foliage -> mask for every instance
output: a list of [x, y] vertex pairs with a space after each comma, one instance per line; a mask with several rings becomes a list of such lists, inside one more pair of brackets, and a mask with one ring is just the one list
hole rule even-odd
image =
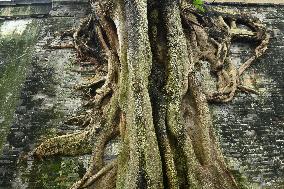
[[203, 6], [204, 6], [204, 1], [202, 0], [193, 0], [192, 4], [193, 2], [193, 4], [199, 11], [204, 12], [205, 12], [205, 10]]

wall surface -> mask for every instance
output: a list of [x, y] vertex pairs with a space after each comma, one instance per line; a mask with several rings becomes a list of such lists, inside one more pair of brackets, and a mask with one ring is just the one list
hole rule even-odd
[[[240, 13], [246, 13], [255, 16], [265, 23], [270, 33], [270, 42], [266, 53], [260, 58], [248, 69], [242, 79], [252, 88], [258, 91], [259, 95], [241, 93], [237, 93], [236, 98], [230, 103], [224, 104], [212, 105], [215, 123], [215, 127], [219, 128], [223, 149], [228, 159], [232, 161], [232, 169], [241, 170], [246, 174], [251, 182], [259, 183], [257, 188], [284, 188], [284, 92], [284, 6], [238, 6], [236, 5], [228, 7], [219, 5], [218, 8], [227, 8]], [[232, 61], [238, 66], [248, 59], [254, 49], [250, 43], [233, 43], [231, 50], [233, 57]], [[272, 186], [277, 183], [281, 186]]]
[[4, 0], [6, 1], [0, 0], [0, 5], [6, 5], [4, 6], [11, 5], [24, 5], [39, 4], [47, 4], [52, 2], [52, 0]]
[[[3, 20], [0, 20], [0, 124], [0, 189], [22, 189], [26, 188], [41, 189], [56, 188], [61, 189], [70, 187], [71, 184], [79, 179], [84, 171], [88, 161], [83, 161], [88, 157], [74, 158], [52, 158], [44, 162], [38, 161], [31, 159], [25, 160], [24, 163], [19, 163], [19, 159], [22, 154], [30, 151], [34, 148], [35, 144], [47, 137], [51, 137], [60, 133], [71, 132], [77, 129], [76, 127], [62, 124], [62, 120], [67, 116], [71, 116], [77, 113], [82, 103], [81, 95], [73, 87], [83, 81], [83, 76], [76, 70], [80, 69], [79, 64], [75, 64], [76, 58], [76, 53], [74, 49], [52, 49], [47, 46], [61, 43], [67, 44], [72, 43], [72, 38], [67, 38], [62, 42], [59, 38], [58, 33], [78, 27], [78, 24], [85, 18], [89, 8], [84, 4], [51, 6], [47, 4], [42, 6], [41, 10], [34, 11], [33, 5], [24, 6], [0, 7], [0, 14]], [[45, 14], [44, 18], [40, 18], [35, 15]], [[19, 12], [19, 8], [26, 11]], [[42, 12], [42, 10], [48, 10], [46, 15], [46, 11]]]
[[[52, 43], [59, 43], [60, 41], [56, 33], [77, 27], [80, 21], [85, 17], [89, 10], [86, 3], [79, 4], [54, 1], [53, 5], [45, 5], [40, 9], [27, 8], [32, 6], [22, 6], [22, 11], [16, 10], [20, 7], [0, 7], [0, 17], [5, 20], [0, 21], [0, 80], [1, 88], [0, 100], [1, 104], [0, 113], [0, 133], [1, 139], [0, 150], [0, 189], [45, 188], [67, 188], [83, 174], [88, 164], [88, 156], [76, 158], [52, 158], [46, 161], [36, 161], [29, 159], [24, 163], [17, 163], [20, 155], [32, 149], [39, 141], [59, 133], [71, 132], [79, 128], [61, 123], [63, 118], [74, 114], [79, 110], [82, 103], [81, 95], [74, 91], [74, 86], [86, 77], [75, 70], [81, 69], [80, 65], [73, 64], [76, 60], [75, 50], [69, 49], [50, 49], [46, 47]], [[232, 103], [212, 105], [215, 126], [218, 131], [221, 141], [223, 150], [233, 170], [240, 171], [246, 175], [251, 183], [255, 183], [254, 188], [284, 188], [284, 100], [284, 6], [240, 6], [228, 7], [217, 5], [221, 7], [252, 14], [262, 20], [270, 30], [271, 40], [267, 52], [248, 70], [243, 79], [250, 81], [252, 87], [260, 93], [258, 95], [238, 93]], [[243, 44], [235, 43], [231, 50], [234, 62], [238, 65], [248, 57], [252, 50], [250, 44]], [[108, 147], [109, 154], [116, 152], [115, 145]], [[28, 48], [28, 52], [18, 47], [19, 43]], [[280, 3], [283, 1], [268, 1], [272, 3]], [[65, 43], [70, 43], [72, 39], [66, 39]], [[3, 50], [8, 44], [10, 49]], [[22, 41], [24, 35], [29, 37]], [[17, 76], [22, 73], [22, 78]], [[22, 38], [16, 38], [20, 34]], [[45, 15], [42, 19], [40, 15]], [[14, 27], [16, 23], [19, 27]], [[15, 53], [15, 49], [20, 49]], [[8, 92], [3, 93], [4, 89]]]
[[209, 2], [222, 3], [236, 3], [251, 4], [284, 4], [284, 1], [282, 0], [256, 0], [258, 1], [254, 0], [205, 0], [205, 2]]

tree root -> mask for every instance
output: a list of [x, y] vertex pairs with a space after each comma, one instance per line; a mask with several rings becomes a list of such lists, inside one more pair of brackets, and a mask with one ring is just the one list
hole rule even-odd
[[47, 48], [52, 49], [75, 49], [75, 46], [72, 44], [56, 44], [54, 45], [48, 45]]
[[246, 93], [250, 94], [250, 93], [258, 95], [261, 94], [259, 92], [253, 89], [243, 85], [238, 85], [238, 89], [243, 92]]
[[85, 188], [91, 185], [99, 179], [105, 175], [110, 171], [113, 169], [117, 169], [117, 160], [113, 160], [113, 161], [109, 163], [105, 166], [98, 172], [94, 175], [89, 174], [89, 175], [84, 177], [80, 180], [73, 184], [71, 188], [69, 189], [74, 189]]
[[254, 55], [250, 58], [244, 63], [241, 65], [238, 71], [240, 76], [241, 75], [242, 75], [247, 68], [251, 66], [252, 63], [255, 62], [255, 61], [258, 57], [262, 56], [265, 51], [266, 51], [269, 41], [270, 36], [266, 31], [262, 39], [261, 40], [260, 44], [255, 50]]
[[82, 187], [87, 187], [94, 183], [96, 181], [104, 175], [109, 171], [112, 169], [117, 167], [117, 162], [118, 161], [114, 160], [112, 162], [108, 164], [104, 167], [96, 174], [89, 178]]
[[90, 83], [78, 86], [75, 87], [76, 90], [90, 90], [88, 89], [96, 90], [102, 86], [106, 81], [106, 78], [104, 77], [101, 78], [95, 81], [93, 81]]
[[87, 154], [91, 152], [93, 148], [91, 141], [92, 133], [89, 131], [85, 131], [77, 133], [69, 134], [52, 138], [45, 141], [33, 151], [33, 155], [41, 158], [43, 157], [55, 155], [62, 155], [73, 156], [81, 154]]
[[112, 90], [108, 87], [104, 87], [96, 91], [96, 93], [95, 97], [94, 97], [88, 102], [83, 106], [88, 107], [96, 107], [98, 108], [102, 106], [102, 104], [103, 100], [110, 96], [111, 94], [112, 96]]
[[64, 122], [66, 124], [79, 126], [83, 128], [84, 128], [91, 124], [92, 122], [93, 124], [93, 118], [89, 115], [84, 115], [86, 114], [82, 115], [81, 115], [69, 118], [69, 119]]
[[112, 163], [108, 164], [109, 165], [104, 166], [104, 157], [103, 157], [106, 144], [111, 140], [119, 135], [119, 127], [117, 127], [117, 115], [119, 110], [117, 105], [117, 101], [118, 99], [117, 95], [114, 95], [111, 100], [109, 106], [107, 107], [106, 114], [107, 114], [106, 123], [101, 129], [98, 135], [94, 136], [93, 141], [94, 141], [92, 158], [90, 161], [90, 165], [87, 170], [84, 176], [80, 180], [73, 184], [72, 189], [83, 188], [81, 187], [86, 187], [94, 182], [98, 179], [100, 178], [112, 169], [116, 170], [110, 175], [116, 174], [117, 165], [116, 160], [113, 160]]
[[[235, 15], [230, 18], [231, 17], [219, 16], [218, 19], [214, 20], [214, 27], [224, 30], [222, 39], [217, 39], [216, 36], [210, 36], [210, 32], [204, 32], [205, 28], [196, 24], [190, 26], [195, 32], [196, 38], [192, 38], [189, 40], [196, 40], [200, 42], [196, 46], [194, 41], [191, 43], [196, 52], [196, 61], [204, 59], [210, 62], [212, 73], [216, 74], [217, 78], [217, 91], [212, 93], [207, 94], [208, 101], [213, 102], [228, 102], [233, 99], [237, 90], [241, 91], [257, 93], [256, 91], [243, 87], [240, 82], [240, 78], [256, 59], [262, 55], [265, 51], [269, 42], [269, 35], [264, 26], [257, 21], [250, 19], [244, 15]], [[245, 41], [248, 40], [253, 41], [259, 44], [251, 57], [247, 60], [238, 68], [234, 67], [230, 59], [229, 50], [232, 42], [237, 40]], [[202, 19], [206, 23], [205, 19], [197, 14], [192, 13], [192, 8], [188, 9], [184, 8], [184, 12], [190, 12], [190, 17], [183, 16], [183, 19], [192, 23]], [[249, 29], [238, 28], [236, 22], [240, 22], [248, 27]], [[227, 20], [231, 20], [230, 23], [224, 21], [224, 17]]]
[[58, 35], [56, 36], [59, 36], [61, 40], [67, 37], [73, 37], [73, 35], [75, 31], [75, 29], [69, 29], [64, 31], [56, 34]]
[[[109, 189], [118, 188], [136, 188], [159, 189], [170, 187], [175, 188], [202, 188], [206, 189], [217, 188], [223, 189], [230, 188], [238, 188], [233, 177], [227, 169], [212, 127], [212, 122], [207, 101], [227, 102], [232, 100], [237, 91], [255, 92], [241, 84], [240, 78], [255, 60], [265, 52], [268, 44], [269, 36], [262, 25], [252, 20], [241, 18], [243, 23], [251, 29], [241, 29], [237, 27], [240, 20], [235, 17], [228, 18], [223, 15], [211, 17], [202, 15], [186, 0], [176, 1], [168, 0], [164, 2], [152, 1], [151, 5], [147, 6], [148, 1], [92, 1], [96, 9], [96, 17], [90, 15], [73, 34], [74, 46], [78, 53], [78, 57], [82, 60], [90, 61], [96, 52], [93, 42], [95, 38], [102, 51], [99, 52], [107, 63], [107, 75], [94, 80], [89, 83], [76, 88], [89, 92], [90, 100], [87, 105], [100, 116], [100, 127], [96, 128], [92, 120], [87, 119], [83, 123], [81, 117], [74, 118], [68, 121], [89, 126], [86, 131], [57, 137], [47, 140], [34, 150], [34, 155], [41, 157], [59, 154], [64, 155], [75, 155], [93, 152], [88, 169], [82, 179], [73, 185], [72, 189], [93, 187]], [[251, 40], [259, 44], [253, 55], [238, 68], [230, 59], [230, 51], [231, 42], [240, 39]], [[210, 70], [217, 79], [215, 92], [206, 95], [202, 88], [203, 81], [198, 81], [195, 74], [196, 64], [202, 60], [208, 61], [210, 65]], [[105, 166], [104, 151], [107, 143], [119, 134], [122, 140], [122, 147], [118, 158]], [[150, 16], [157, 19], [149, 22]], [[118, 8], [118, 12], [111, 10]], [[190, 102], [192, 105], [183, 105]], [[156, 84], [160, 86], [149, 87]], [[149, 10], [152, 15], [147, 15]], [[65, 34], [70, 37], [70, 32]]]

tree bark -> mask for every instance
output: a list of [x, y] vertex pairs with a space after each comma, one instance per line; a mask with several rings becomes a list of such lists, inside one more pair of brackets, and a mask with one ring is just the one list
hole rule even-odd
[[[95, 11], [96, 19], [92, 17], [83, 23], [79, 29], [74, 33], [75, 46], [81, 58], [87, 59], [91, 56], [98, 60], [104, 55], [107, 59], [108, 74], [99, 80], [103, 85], [86, 85], [96, 91], [90, 102], [89, 107], [98, 115], [95, 122], [90, 122], [83, 134], [74, 134], [47, 140], [34, 150], [34, 154], [41, 157], [59, 154], [64, 155], [75, 155], [81, 153], [89, 153], [91, 144], [93, 150], [93, 158], [90, 167], [83, 178], [72, 186], [72, 188], [87, 188], [156, 189], [163, 188], [176, 189], [180, 188], [229, 189], [240, 188], [227, 167], [215, 134], [207, 101], [224, 102], [231, 101], [237, 91], [246, 88], [241, 86], [239, 78], [255, 59], [263, 54], [267, 46], [269, 37], [263, 25], [245, 15], [233, 15], [218, 13], [210, 9], [207, 14], [202, 14], [188, 1], [184, 0], [180, 1], [170, 0], [161, 1], [153, 0], [100, 0], [91, 2]], [[230, 59], [229, 49], [232, 41], [239, 38], [256, 42], [258, 46], [251, 58], [238, 69]], [[199, 75], [199, 65], [202, 60], [210, 62], [210, 68], [217, 78], [216, 93], [209, 93], [204, 87], [204, 82]], [[121, 149], [118, 158], [109, 164], [105, 164], [103, 157], [104, 147], [112, 138], [120, 136]], [[94, 39], [101, 49], [100, 55], [91, 55], [90, 50]], [[250, 30], [236, 28], [239, 22], [248, 26]], [[70, 151], [71, 145], [73, 140], [77, 142], [74, 149]]]

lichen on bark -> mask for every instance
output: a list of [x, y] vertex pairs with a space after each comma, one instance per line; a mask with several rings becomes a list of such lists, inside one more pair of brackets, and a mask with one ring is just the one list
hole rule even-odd
[[[93, 157], [89, 167], [83, 178], [74, 184], [71, 188], [119, 188], [123, 189], [146, 188], [152, 189], [167, 188], [191, 188], [217, 189], [240, 188], [227, 167], [215, 134], [207, 101], [214, 102], [227, 102], [233, 99], [237, 91], [254, 91], [242, 85], [240, 78], [244, 71], [266, 50], [269, 38], [265, 28], [259, 21], [246, 15], [217, 12], [209, 6], [206, 15], [202, 13], [187, 0], [176, 1], [168, 0], [164, 1], [150, 0], [97, 0], [91, 2], [95, 12], [73, 33], [74, 45], [78, 52], [78, 58], [95, 63], [102, 70], [107, 70], [107, 73], [94, 83], [78, 87], [80, 89], [88, 89], [93, 91], [88, 106], [92, 111], [86, 129], [81, 133], [75, 133], [46, 140], [33, 151], [34, 155], [42, 157], [59, 154], [64, 155], [74, 155], [93, 152]], [[233, 40], [248, 40], [257, 44], [254, 54], [238, 68], [230, 58], [229, 48]], [[211, 92], [205, 88], [204, 81], [199, 77], [200, 65], [204, 61], [209, 62], [211, 72], [217, 78], [216, 92]], [[112, 139], [119, 136], [121, 145], [118, 158], [107, 164], [103, 158], [105, 146]], [[94, 77], [102, 76], [102, 72], [96, 71]], [[246, 25], [246, 29], [237, 26], [241, 24]]]

